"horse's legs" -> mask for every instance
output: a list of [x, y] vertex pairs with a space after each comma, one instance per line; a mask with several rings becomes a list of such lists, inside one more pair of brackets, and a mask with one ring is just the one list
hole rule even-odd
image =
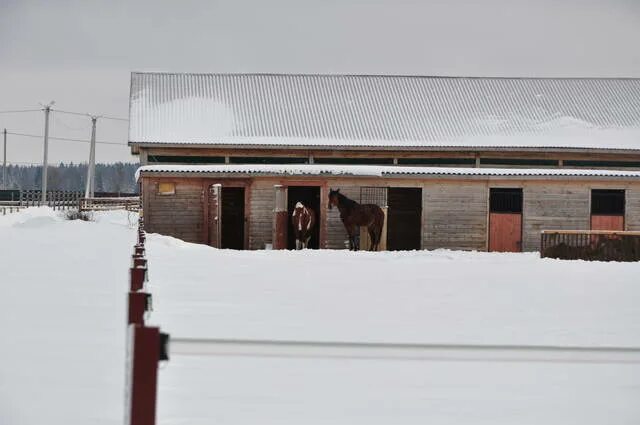
[[308, 247], [308, 246], [311, 236], [308, 236], [305, 240], [304, 244], [304, 248], [307, 249]]
[[370, 244], [370, 251], [377, 251], [377, 247], [378, 241], [377, 241], [375, 229], [370, 226], [368, 229], [367, 228], [371, 243]]
[[354, 225], [351, 225], [347, 230], [349, 237], [350, 248], [349, 249], [353, 251], [357, 251], [358, 249], [357, 233], [358, 227]]
[[300, 250], [301, 248], [301, 244], [299, 239], [296, 239], [296, 250]]

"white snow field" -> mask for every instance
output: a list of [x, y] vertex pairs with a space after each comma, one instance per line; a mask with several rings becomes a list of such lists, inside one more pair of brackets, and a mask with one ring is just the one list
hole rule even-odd
[[[153, 294], [154, 310], [148, 319], [176, 338], [208, 338], [353, 342], [640, 347], [640, 263], [576, 262], [538, 259], [537, 254], [495, 254], [446, 251], [391, 253], [353, 253], [346, 251], [274, 251], [240, 252], [218, 250], [159, 235], [148, 235], [147, 248], [150, 269], [148, 287]], [[499, 361], [488, 359], [375, 359], [228, 355], [175, 355], [160, 367], [158, 423], [163, 424], [485, 424], [640, 424], [640, 362]], [[136, 221], [124, 213], [100, 213], [96, 222], [66, 221], [43, 207], [0, 217], [0, 337], [0, 424], [121, 424], [123, 419], [125, 314], [127, 274], [135, 231], [129, 224]]]

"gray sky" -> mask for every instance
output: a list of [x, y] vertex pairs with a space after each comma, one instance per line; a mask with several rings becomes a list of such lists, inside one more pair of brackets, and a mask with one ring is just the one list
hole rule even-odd
[[[482, 0], [388, 0], [194, 1], [66, 1], [0, 0], [0, 110], [38, 108], [38, 102], [56, 101], [56, 106], [62, 110], [128, 117], [129, 71], [413, 74], [428, 75], [570, 77], [640, 77], [640, 0]], [[50, 135], [55, 136], [88, 139], [91, 132], [89, 118], [53, 114]], [[42, 162], [42, 140], [9, 135], [8, 161]], [[0, 128], [28, 134], [43, 134], [42, 112], [18, 114], [0, 114]], [[87, 161], [88, 144], [51, 140], [50, 150], [51, 162]], [[98, 120], [98, 140], [127, 143], [127, 122]], [[125, 147], [98, 144], [96, 156], [99, 162], [136, 160]]]

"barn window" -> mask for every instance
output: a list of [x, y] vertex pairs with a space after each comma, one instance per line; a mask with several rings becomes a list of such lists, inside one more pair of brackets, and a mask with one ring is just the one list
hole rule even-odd
[[333, 164], [356, 165], [393, 165], [393, 158], [332, 158], [314, 157], [314, 163], [321, 164]]
[[602, 215], [624, 215], [625, 197], [625, 190], [593, 189], [591, 196], [591, 214]]
[[522, 199], [523, 201], [522, 189], [518, 188], [490, 188], [490, 212], [501, 213], [522, 213]]
[[148, 163], [162, 163], [185, 164], [219, 164], [225, 162], [225, 158], [218, 156], [186, 156], [164, 155], [148, 155]]
[[161, 195], [174, 195], [175, 193], [175, 183], [171, 182], [162, 182], [158, 184], [158, 194]]
[[475, 166], [475, 158], [448, 158], [438, 157], [436, 158], [398, 158], [398, 165], [415, 165], [438, 166]]
[[237, 164], [303, 164], [308, 163], [308, 157], [241, 157], [230, 157], [229, 159], [230, 163]]
[[360, 187], [360, 204], [373, 204], [377, 205], [381, 207], [386, 207], [387, 203], [388, 189], [385, 187]]
[[480, 158], [480, 165], [497, 166], [558, 166], [558, 161], [549, 159], [523, 158]]
[[586, 167], [597, 167], [620, 168], [640, 168], [640, 162], [636, 161], [614, 161], [592, 160], [564, 160], [563, 162], [565, 166]]

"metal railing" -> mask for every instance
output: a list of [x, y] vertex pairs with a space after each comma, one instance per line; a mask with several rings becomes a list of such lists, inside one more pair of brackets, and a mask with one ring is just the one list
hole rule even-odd
[[640, 232], [622, 231], [590, 231], [572, 230], [556, 231], [546, 230], [541, 232], [541, 257], [574, 260], [603, 261], [640, 261]]

